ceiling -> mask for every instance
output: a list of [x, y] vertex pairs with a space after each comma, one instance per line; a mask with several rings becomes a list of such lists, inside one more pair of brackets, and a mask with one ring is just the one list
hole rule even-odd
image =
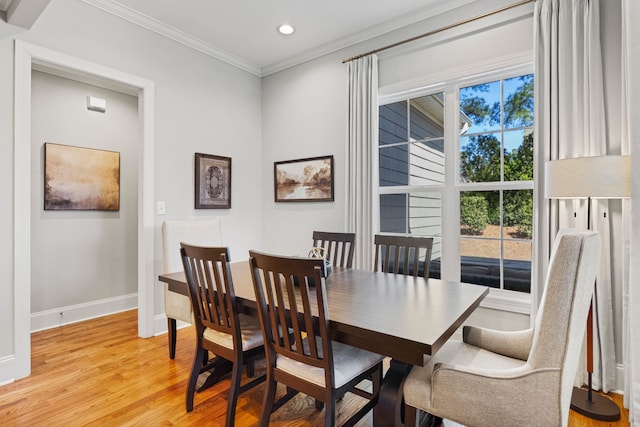
[[[479, 0], [177, 0], [78, 0], [229, 63], [259, 76], [266, 75], [361, 42]], [[29, 29], [52, 0], [0, 0], [0, 20]], [[292, 25], [297, 29], [292, 35], [287, 36], [277, 33], [277, 27], [285, 23]]]
[[[182, 0], [178, 1], [158, 0], [81, 0], [86, 3], [145, 27], [258, 75], [265, 75], [337, 50], [478, 0], [233, 0]], [[284, 23], [292, 24], [296, 30], [291, 36], [285, 36], [277, 32], [277, 27]]]

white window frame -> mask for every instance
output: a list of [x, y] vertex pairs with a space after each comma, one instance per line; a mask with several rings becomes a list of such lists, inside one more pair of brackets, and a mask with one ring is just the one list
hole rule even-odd
[[[484, 191], [518, 189], [534, 189], [534, 181], [518, 182], [460, 183], [460, 162], [459, 158], [460, 138], [458, 127], [459, 115], [459, 93], [461, 88], [534, 73], [534, 68], [530, 56], [522, 55], [494, 63], [493, 68], [486, 64], [481, 64], [471, 76], [474, 66], [452, 71], [447, 83], [440, 82], [404, 89], [400, 86], [379, 89], [379, 106], [437, 93], [444, 92], [445, 100], [445, 132], [444, 136], [445, 158], [445, 182], [441, 184], [414, 186], [399, 186], [379, 187], [379, 182], [375, 183], [378, 195], [387, 194], [425, 192], [438, 192], [442, 195], [441, 236], [441, 249], [442, 253], [441, 276], [443, 280], [459, 281], [461, 276], [460, 265], [460, 193], [464, 191]], [[530, 294], [506, 290], [491, 288], [488, 296], [483, 300], [482, 307], [530, 315], [531, 307], [531, 295], [536, 294], [535, 289], [538, 285], [534, 272], [536, 268], [536, 259], [532, 252], [531, 285]], [[457, 236], [453, 239], [446, 239], [442, 236]], [[376, 144], [377, 156], [380, 149]], [[427, 77], [424, 82], [429, 82]], [[534, 230], [537, 225], [533, 224]]]

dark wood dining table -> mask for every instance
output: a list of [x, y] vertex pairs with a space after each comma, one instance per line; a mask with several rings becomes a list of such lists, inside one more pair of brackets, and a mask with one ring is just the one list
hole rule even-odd
[[[392, 361], [385, 375], [380, 395], [380, 399], [374, 420], [376, 425], [387, 426], [402, 425], [402, 388], [404, 379], [413, 365], [423, 366], [424, 356], [435, 354], [479, 305], [489, 291], [488, 287], [463, 283], [346, 268], [333, 267], [326, 281], [331, 338], [337, 341], [391, 357]], [[250, 269], [247, 261], [231, 263], [232, 277], [238, 304], [247, 313], [256, 313], [256, 305]], [[171, 291], [188, 294], [184, 271], [159, 275], [159, 281], [167, 283]]]

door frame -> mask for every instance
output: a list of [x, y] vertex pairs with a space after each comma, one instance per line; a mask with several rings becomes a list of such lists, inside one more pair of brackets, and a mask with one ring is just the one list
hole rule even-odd
[[153, 210], [154, 184], [154, 123], [155, 87], [152, 81], [15, 39], [14, 84], [14, 238], [13, 246], [14, 266], [14, 379], [28, 376], [31, 371], [30, 317], [31, 313], [31, 198], [30, 194], [31, 184], [31, 75], [33, 69], [136, 96], [138, 100], [139, 129], [141, 134], [138, 174], [138, 336], [145, 338], [154, 335], [154, 214]]

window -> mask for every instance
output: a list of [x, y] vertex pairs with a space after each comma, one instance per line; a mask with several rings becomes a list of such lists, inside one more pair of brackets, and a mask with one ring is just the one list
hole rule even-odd
[[[441, 264], [456, 263], [460, 277], [442, 277], [446, 279], [486, 285], [498, 290], [529, 294], [531, 282], [533, 193], [533, 75], [526, 73], [513, 74], [495, 73], [489, 78], [451, 82], [445, 86], [426, 90], [417, 96], [379, 105], [379, 163], [380, 231], [384, 233], [435, 237], [430, 271], [433, 277], [447, 276]], [[456, 239], [455, 251], [442, 251], [443, 230], [447, 230], [447, 242]], [[444, 117], [458, 117], [449, 122]]]

